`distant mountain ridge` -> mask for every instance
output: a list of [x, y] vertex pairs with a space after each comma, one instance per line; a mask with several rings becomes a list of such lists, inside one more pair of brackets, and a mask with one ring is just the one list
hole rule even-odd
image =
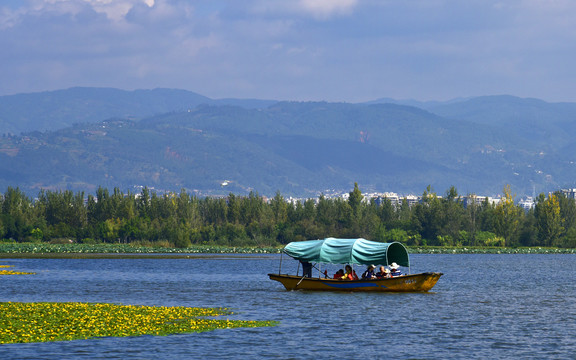
[[201, 104], [232, 105], [249, 108], [265, 107], [277, 102], [273, 100], [243, 99], [211, 99], [193, 92], [184, 90], [159, 88], [150, 90], [138, 90], [130, 91], [108, 88], [73, 87], [69, 89], [16, 95], [0, 96], [0, 134], [10, 133], [15, 134], [32, 131], [58, 130], [79, 123], [97, 122], [111, 118], [126, 118], [139, 119], [169, 112], [192, 109]]
[[[452, 102], [429, 102], [419, 107], [383, 100], [360, 104], [317, 102], [293, 102], [266, 100], [211, 99], [188, 91], [164, 89], [128, 91], [112, 89], [75, 88], [61, 91], [0, 97], [0, 119], [5, 126], [27, 128], [25, 135], [5, 136], [0, 139], [0, 187], [17, 186], [33, 194], [42, 188], [93, 191], [98, 185], [128, 189], [146, 186], [177, 192], [182, 188], [202, 194], [246, 193], [252, 190], [271, 196], [278, 190], [287, 195], [316, 195], [321, 192], [350, 190], [357, 181], [364, 191], [394, 191], [402, 193], [420, 193], [430, 184], [441, 194], [453, 184], [461, 193], [496, 194], [508, 183], [518, 195], [557, 190], [576, 185], [576, 118], [576, 103], [554, 103], [508, 96], [493, 96], [456, 100]], [[42, 129], [39, 124], [55, 130]]]

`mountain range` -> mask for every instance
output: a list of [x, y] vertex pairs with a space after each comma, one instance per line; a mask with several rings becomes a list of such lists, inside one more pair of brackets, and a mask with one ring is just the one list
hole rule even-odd
[[279, 191], [286, 196], [316, 196], [320, 193], [348, 192], [356, 181], [363, 191], [394, 191], [402, 194], [422, 193], [429, 184], [440, 194], [454, 185], [461, 194], [473, 193], [490, 195], [499, 194], [505, 185], [510, 184], [515, 194], [528, 195], [576, 186], [576, 103], [554, 103], [505, 95], [465, 98], [444, 102], [422, 102], [410, 100], [379, 99], [364, 103], [297, 102], [251, 99], [212, 99], [186, 90], [164, 89], [126, 91], [106, 88], [71, 88], [71, 89], [0, 97], [0, 188], [13, 186], [35, 195], [40, 189], [86, 191], [90, 192], [100, 186], [130, 190], [143, 186], [170, 191], [184, 189], [206, 195], [256, 192], [269, 196]]

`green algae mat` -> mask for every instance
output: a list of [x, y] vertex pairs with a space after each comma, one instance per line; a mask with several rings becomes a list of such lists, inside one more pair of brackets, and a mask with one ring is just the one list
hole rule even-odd
[[219, 319], [210, 319], [214, 317], [233, 314], [228, 309], [220, 308], [162, 307], [108, 304], [104, 303], [31, 303], [5, 302], [0, 304], [0, 344], [61, 341], [88, 339], [102, 337], [121, 337], [151, 335], [160, 336], [181, 333], [191, 333], [233, 328], [275, 326], [278, 322], [270, 321], [254, 321]]

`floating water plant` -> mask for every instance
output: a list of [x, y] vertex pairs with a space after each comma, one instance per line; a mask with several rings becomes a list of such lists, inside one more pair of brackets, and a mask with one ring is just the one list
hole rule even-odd
[[9, 270], [0, 270], [0, 275], [33, 275], [36, 273], [28, 272], [20, 272]]
[[267, 248], [249, 247], [231, 247], [219, 246], [195, 245], [185, 248], [174, 248], [152, 247], [134, 246], [127, 244], [59, 244], [37, 243], [0, 243], [0, 253], [5, 254], [66, 254], [70, 253], [81, 254], [121, 254], [125, 253], [136, 254], [159, 253], [166, 254], [197, 253], [219, 253], [254, 254], [279, 253], [281, 249], [271, 247]]
[[[36, 273], [28, 272], [21, 272], [10, 270], [0, 270], [0, 275], [29, 275], [34, 274]], [[13, 265], [0, 265], [0, 269], [2, 269], [14, 267]]]
[[203, 332], [219, 329], [250, 327], [276, 326], [276, 322], [268, 321], [221, 320], [206, 318], [232, 314], [229, 310], [216, 308], [164, 307], [121, 305], [102, 303], [28, 303], [8, 302], [0, 304], [0, 343], [22, 343], [60, 341], [86, 339], [101, 337], [120, 337], [150, 335], [167, 335], [181, 333]]

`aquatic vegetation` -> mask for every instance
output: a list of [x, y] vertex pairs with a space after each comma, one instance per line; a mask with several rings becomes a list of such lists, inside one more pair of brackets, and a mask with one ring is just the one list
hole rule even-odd
[[272, 247], [268, 248], [248, 247], [231, 247], [200, 245], [196, 245], [185, 248], [173, 248], [151, 247], [134, 246], [127, 244], [58, 244], [36, 243], [0, 243], [0, 253], [11, 254], [25, 254], [58, 253], [62, 254], [69, 253], [104, 254], [111, 254], [115, 253], [120, 254], [128, 253], [133, 254], [148, 254], [152, 253], [171, 254], [180, 254], [184, 253], [203, 254], [209, 253], [222, 254], [228, 253], [245, 254], [254, 254], [259, 253], [263, 254], [270, 253], [278, 253], [281, 249]]
[[558, 248], [532, 247], [509, 248], [503, 247], [409, 247], [409, 251], [412, 253], [431, 254], [576, 254], [576, 249]]
[[269, 321], [219, 320], [206, 318], [233, 314], [228, 309], [220, 308], [162, 307], [108, 304], [104, 303], [28, 303], [8, 302], [0, 304], [0, 343], [17, 343], [63, 341], [104, 337], [120, 337], [150, 335], [167, 335], [181, 333], [203, 332], [219, 329], [225, 329], [245, 327], [252, 327], [275, 326], [277, 322]]
[[30, 272], [20, 272], [9, 270], [0, 270], [0, 275], [33, 275], [36, 273]]
[[[10, 270], [0, 270], [0, 275], [32, 275], [36, 273], [30, 272], [21, 272]], [[14, 265], [0, 265], [0, 269], [2, 269], [14, 267]]]
[[[171, 248], [136, 246], [128, 244], [58, 244], [36, 243], [0, 243], [0, 254], [16, 254], [23, 258], [27, 254], [44, 254], [51, 257], [47, 254], [75, 254], [79, 255], [84, 254], [90, 257], [101, 254], [130, 254], [134, 255], [157, 254], [171, 255], [186, 254], [275, 254], [280, 253], [282, 248], [278, 247], [268, 247], [264, 248], [254, 247], [233, 247], [202, 245], [195, 245], [185, 248]], [[407, 246], [410, 253], [434, 254], [450, 254], [499, 253], [506, 254], [521, 253], [576, 254], [576, 248], [530, 247], [507, 248], [503, 247], [477, 247], [423, 246]]]
[[[9, 257], [15, 255], [19, 257], [55, 257], [52, 255], [59, 255], [69, 257], [92, 257], [99, 256], [106, 257], [106, 254], [117, 254], [144, 255], [148, 254], [163, 255], [204, 254], [276, 254], [281, 253], [282, 247], [236, 247], [201, 245], [195, 245], [185, 248], [172, 248], [137, 246], [126, 244], [58, 244], [36, 243], [0, 243], [0, 254], [7, 254], [3, 257]], [[538, 247], [522, 247], [516, 248], [494, 247], [488, 247], [422, 246], [407, 246], [409, 252], [417, 254], [576, 254], [576, 249], [566, 248]]]

